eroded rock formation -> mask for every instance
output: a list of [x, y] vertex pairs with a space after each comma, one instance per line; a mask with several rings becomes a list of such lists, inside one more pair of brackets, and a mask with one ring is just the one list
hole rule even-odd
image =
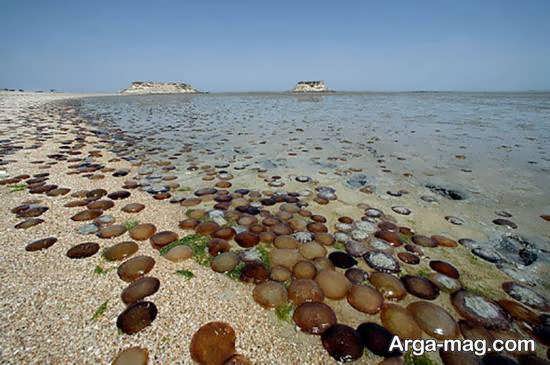
[[181, 93], [194, 93], [199, 92], [189, 84], [178, 82], [165, 82], [135, 81], [127, 88], [121, 91], [122, 94], [158, 94]]
[[299, 81], [296, 85], [292, 91], [293, 92], [325, 92], [329, 91], [324, 81], [320, 80], [322, 81]]

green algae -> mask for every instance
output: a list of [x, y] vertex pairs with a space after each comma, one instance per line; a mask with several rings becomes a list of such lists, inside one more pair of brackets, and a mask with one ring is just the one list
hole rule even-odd
[[266, 269], [270, 269], [271, 265], [269, 255], [269, 251], [267, 247], [263, 245], [260, 245], [256, 246], [257, 251], [259, 252], [260, 258]]
[[135, 227], [139, 224], [139, 221], [138, 221], [134, 219], [127, 219], [123, 224], [124, 226], [128, 231]]
[[432, 273], [432, 271], [426, 268], [422, 268], [417, 271], [416, 275], [426, 278]]
[[295, 309], [293, 304], [291, 303], [285, 303], [275, 308], [275, 313], [279, 320], [290, 323], [292, 323], [292, 318], [294, 310]]
[[469, 291], [480, 296], [495, 300], [501, 297], [501, 293], [497, 290], [483, 286], [479, 285], [472, 285], [465, 288]]
[[412, 237], [411, 235], [407, 235], [400, 233], [399, 232], [399, 237], [402, 243], [406, 244], [407, 243], [412, 243], [411, 238]]
[[184, 237], [169, 244], [163, 247], [158, 253], [163, 256], [169, 251], [173, 248], [180, 245], [185, 245], [191, 248], [193, 253], [193, 259], [199, 264], [203, 266], [210, 266], [211, 257], [207, 251], [207, 246], [209, 241], [208, 237], [196, 234], [192, 234]]
[[27, 188], [27, 184], [25, 183], [21, 183], [19, 184], [9, 185], [10, 192], [17, 192], [25, 190]]
[[92, 320], [96, 320], [100, 317], [106, 312], [108, 304], [108, 300], [104, 302], [97, 308], [97, 309], [92, 317]]
[[176, 270], [175, 273], [180, 276], [184, 278], [185, 280], [189, 280], [194, 277], [195, 277], [194, 273], [189, 270], [182, 269], [180, 270]]
[[113, 270], [113, 268], [109, 268], [105, 269], [104, 267], [100, 265], [96, 265], [95, 270], [94, 268], [94, 273], [97, 274], [102, 275], [106, 274], [111, 271]]
[[234, 280], [239, 280], [241, 273], [245, 265], [243, 262], [241, 262], [237, 265], [231, 270], [225, 273], [228, 277]]

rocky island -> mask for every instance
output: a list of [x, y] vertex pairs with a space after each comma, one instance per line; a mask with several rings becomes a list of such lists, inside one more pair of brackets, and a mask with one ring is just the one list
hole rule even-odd
[[293, 92], [297, 93], [308, 92], [327, 92], [329, 91], [324, 81], [320, 80], [322, 81], [299, 81], [296, 85], [292, 91]]
[[189, 84], [178, 82], [162, 82], [140, 81], [133, 81], [129, 87], [121, 91], [122, 94], [161, 94], [184, 93], [196, 93], [199, 91], [194, 88]]

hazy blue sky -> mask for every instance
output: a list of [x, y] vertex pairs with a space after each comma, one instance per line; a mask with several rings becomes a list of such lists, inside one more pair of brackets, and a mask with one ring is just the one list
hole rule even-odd
[[0, 88], [55, 89], [71, 91], [111, 91], [121, 89], [134, 80], [185, 81], [205, 91], [288, 90], [299, 79], [324, 79], [331, 88], [341, 90], [505, 90], [550, 89], [550, 0], [530, 0], [495, 1], [491, 0], [373, 1], [260, 1], [183, 1], [97, 1], [0, 0]]

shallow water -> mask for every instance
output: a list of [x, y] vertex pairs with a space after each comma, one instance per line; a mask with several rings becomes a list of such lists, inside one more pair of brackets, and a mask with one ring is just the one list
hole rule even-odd
[[[94, 123], [121, 129], [124, 133], [111, 136], [120, 139], [119, 152], [130, 159], [151, 160], [172, 160], [182, 181], [187, 179], [189, 165], [231, 165], [226, 169], [236, 175], [257, 174], [257, 168], [266, 169], [269, 176], [276, 175], [290, 179], [297, 174], [310, 176], [322, 185], [340, 186], [350, 190], [338, 197], [346, 203], [356, 205], [365, 196], [356, 191], [365, 184], [369, 185], [378, 199], [391, 200], [394, 205], [405, 205], [414, 211], [417, 205], [443, 215], [455, 216], [465, 221], [461, 228], [466, 235], [488, 238], [510, 230], [493, 224], [492, 220], [499, 217], [495, 212], [503, 210], [512, 214], [511, 220], [518, 225], [516, 232], [538, 239], [542, 249], [548, 249], [549, 224], [539, 216], [550, 212], [550, 93], [423, 93], [340, 93], [325, 95], [258, 94], [209, 94], [94, 97], [80, 100], [76, 106]], [[441, 217], [427, 225], [421, 217], [412, 215], [411, 219], [426, 227], [439, 226], [456, 235], [461, 234]], [[464, 199], [457, 201], [441, 196], [427, 188], [429, 184], [456, 191]], [[440, 203], [427, 203], [418, 199], [424, 195], [434, 196]], [[390, 196], [386, 192], [409, 191], [402, 199]]]
[[[513, 315], [519, 308], [509, 297], [539, 311], [547, 311], [550, 289], [549, 223], [544, 215], [548, 198], [548, 144], [547, 95], [507, 94], [421, 94], [338, 94], [317, 97], [269, 94], [108, 97], [65, 100], [26, 110], [5, 127], [4, 154], [17, 158], [2, 160], [8, 179], [0, 182], [13, 190], [22, 181], [30, 194], [46, 193], [48, 203], [67, 194], [65, 208], [86, 205], [88, 209], [60, 217], [40, 226], [61, 235], [56, 247], [57, 237], [34, 240], [25, 250], [50, 249], [40, 260], [61, 254], [75, 259], [99, 253], [98, 243], [80, 243], [66, 252], [62, 242], [73, 242], [77, 226], [68, 230], [64, 219], [77, 222], [96, 217], [125, 197], [142, 203], [139, 221], [118, 215], [118, 207], [97, 218], [102, 224], [94, 223], [98, 238], [115, 238], [125, 233], [127, 224], [143, 223], [128, 234], [133, 240], [150, 237], [151, 245], [132, 243], [130, 250], [140, 249], [140, 254], [120, 265], [116, 272], [124, 282], [127, 263], [137, 259], [149, 269], [159, 259], [153, 274], [180, 294], [187, 288], [197, 297], [214, 294], [221, 299], [200, 307], [216, 315], [213, 319], [233, 322], [245, 340], [257, 333], [258, 313], [246, 310], [246, 321], [228, 310], [245, 308], [245, 304], [227, 305], [239, 296], [249, 300], [250, 291], [232, 290], [201, 270], [191, 285], [174, 286], [172, 262], [192, 255], [196, 263], [221, 271], [229, 270], [228, 277], [256, 285], [252, 297], [260, 306], [277, 306], [277, 315], [306, 329], [316, 325], [293, 303], [297, 293], [327, 300], [323, 308], [317, 303], [313, 309], [328, 320], [355, 327], [372, 321], [397, 334], [423, 331], [433, 338], [443, 319], [448, 334], [458, 331], [455, 320], [482, 321], [483, 326], [509, 327], [506, 311]], [[136, 323], [126, 309], [117, 317], [117, 326], [127, 333], [144, 329], [140, 323], [151, 323], [151, 331], [170, 329], [182, 334], [181, 324], [162, 313], [163, 305], [175, 302], [163, 294], [154, 302], [145, 302]], [[283, 350], [297, 344], [300, 358], [317, 339], [302, 339], [294, 326], [267, 325], [277, 339], [284, 339]], [[19, 196], [6, 195], [12, 213], [21, 219], [56, 210], [59, 205], [35, 206]], [[341, 333], [341, 325], [321, 336], [321, 343], [332, 357], [334, 344], [342, 339], [351, 357], [361, 354], [362, 345]], [[161, 336], [154, 332], [144, 344], [156, 357], [175, 354]], [[528, 326], [517, 319], [512, 332], [500, 332], [498, 336], [533, 336], [528, 327], [540, 323], [536, 313], [529, 312]], [[314, 278], [320, 289], [291, 289], [298, 278]], [[115, 337], [112, 318], [104, 320], [100, 332]], [[384, 305], [380, 291], [395, 290], [388, 301], [402, 300], [401, 304]], [[257, 284], [275, 273], [290, 286], [271, 281]], [[86, 221], [77, 230], [83, 236], [94, 233]], [[87, 308], [71, 294], [78, 312], [93, 312]], [[368, 351], [361, 361], [371, 364], [380, 360]], [[190, 247], [174, 241], [183, 230]], [[209, 241], [208, 237], [186, 235], [190, 231], [228, 241]], [[96, 257], [102, 275], [108, 271], [103, 259]], [[227, 249], [230, 259], [209, 256]], [[258, 351], [272, 346], [260, 346], [255, 337], [250, 346]], [[493, 301], [508, 297], [501, 312]], [[12, 263], [26, 262], [13, 250]], [[42, 270], [46, 274], [55, 266], [51, 260]], [[112, 356], [112, 349], [102, 348], [103, 356]], [[100, 199], [93, 202], [80, 200], [85, 196]], [[155, 233], [155, 227], [175, 229]], [[255, 325], [244, 332], [242, 323]], [[540, 345], [538, 355], [545, 356], [545, 349]], [[174, 243], [184, 250], [172, 252]], [[48, 328], [59, 322], [47, 320]], [[80, 271], [91, 273], [93, 265]], [[167, 320], [178, 328], [164, 325]], [[289, 251], [274, 248], [291, 247]]]

